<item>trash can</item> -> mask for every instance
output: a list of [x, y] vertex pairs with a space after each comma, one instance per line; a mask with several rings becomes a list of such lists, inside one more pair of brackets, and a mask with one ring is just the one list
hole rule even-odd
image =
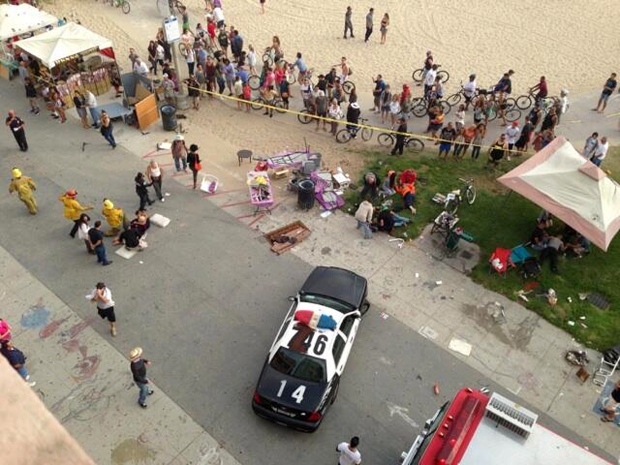
[[163, 129], [169, 131], [173, 131], [177, 129], [176, 107], [169, 105], [163, 105], [160, 109], [162, 120], [163, 125]]
[[297, 183], [298, 191], [298, 206], [302, 209], [309, 210], [314, 206], [315, 198], [315, 182], [309, 179], [305, 179]]

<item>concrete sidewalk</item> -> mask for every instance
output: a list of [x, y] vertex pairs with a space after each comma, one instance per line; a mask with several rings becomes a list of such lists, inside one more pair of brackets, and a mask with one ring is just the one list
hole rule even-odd
[[133, 382], [126, 354], [120, 353], [91, 328], [91, 323], [99, 320], [93, 304], [85, 300], [83, 304], [92, 307], [92, 317], [83, 320], [29, 273], [5, 250], [0, 248], [0, 292], [3, 318], [13, 324], [15, 346], [25, 351], [28, 358], [27, 367], [37, 384], [33, 389], [58, 420], [98, 464], [110, 463], [117, 465], [137, 463], [180, 465], [193, 464], [238, 464], [233, 457], [157, 387], [157, 379], [153, 380], [155, 393], [148, 401], [149, 407], [143, 411], [137, 405], [138, 390]]
[[[433, 341], [444, 350], [454, 338], [473, 345], [469, 358], [452, 351], [455, 356], [611, 454], [618, 455], [620, 447], [615, 439], [616, 427], [602, 424], [591, 411], [599, 394], [592, 384], [581, 385], [574, 374], [576, 369], [563, 361], [563, 351], [576, 347], [571, 338], [519, 304], [488, 291], [410, 242], [401, 250], [378, 233], [372, 241], [362, 241], [352, 217], [344, 212], [335, 212], [326, 218], [320, 217], [318, 208], [303, 213], [296, 208], [296, 196], [285, 191], [283, 180], [275, 183], [278, 206], [271, 215], [252, 216], [245, 183], [245, 171], [254, 164], [239, 167], [234, 153], [238, 149], [225, 142], [211, 139], [208, 146], [227, 155], [207, 161], [209, 169], [221, 179], [219, 194], [209, 199], [254, 229], [265, 233], [299, 219], [313, 231], [310, 238], [293, 248], [292, 252], [311, 264], [343, 266], [361, 273], [370, 280], [370, 299], [375, 307]], [[117, 351], [89, 326], [97, 318], [94, 307], [88, 320], [83, 320], [12, 258], [9, 252], [0, 248], [0, 291], [4, 317], [14, 325], [16, 346], [27, 349], [31, 374], [38, 384], [35, 389], [50, 410], [97, 462], [119, 464], [137, 462], [171, 464], [235, 464], [236, 460], [159, 389], [149, 401], [152, 406], [136, 415], [137, 388], [132, 384], [127, 355]], [[171, 136], [154, 125], [145, 136], [117, 123], [115, 134], [118, 142], [138, 157], [153, 155], [163, 162], [170, 153], [153, 151], [155, 144]], [[598, 125], [613, 130], [615, 119], [587, 113], [588, 125], [579, 124], [574, 136], [577, 140], [595, 130], [604, 131]], [[96, 131], [83, 131], [76, 123], [75, 127], [63, 128], [75, 141], [77, 153], [82, 140], [109, 149]], [[3, 84], [2, 93], [6, 103], [19, 108], [26, 107], [20, 92], [6, 92], [9, 87]], [[64, 167], [69, 184], [79, 177], [81, 165]], [[502, 324], [495, 321], [496, 301], [504, 307], [507, 321]], [[51, 162], [31, 156], [22, 163], [25, 168]], [[88, 145], [82, 157], [91, 158], [94, 145]], [[591, 96], [572, 105], [587, 107]], [[173, 179], [186, 185], [189, 178], [182, 176]], [[443, 371], [450, 367], [437, 367], [439, 383]], [[38, 124], [56, 124], [52, 120]], [[112, 166], [108, 175], [116, 174]]]

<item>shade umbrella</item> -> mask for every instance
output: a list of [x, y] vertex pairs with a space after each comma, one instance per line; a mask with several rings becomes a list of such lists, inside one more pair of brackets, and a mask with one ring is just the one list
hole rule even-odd
[[17, 5], [12, 5], [4, 4], [0, 5], [0, 40], [4, 41], [9, 38], [37, 30], [48, 26], [57, 24], [58, 19], [52, 15], [36, 8], [29, 4], [24, 3]]
[[606, 251], [615, 235], [620, 228], [620, 185], [609, 177], [606, 173], [581, 155], [564, 137], [559, 136], [543, 149], [514, 169], [500, 177], [498, 181], [510, 189], [520, 194], [549, 212], [580, 233], [598, 247]]

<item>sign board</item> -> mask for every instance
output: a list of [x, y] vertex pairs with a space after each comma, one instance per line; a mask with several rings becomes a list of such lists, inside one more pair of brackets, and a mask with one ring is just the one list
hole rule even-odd
[[181, 36], [180, 32], [179, 23], [177, 18], [173, 16], [169, 17], [170, 18], [165, 18], [163, 23], [165, 35], [166, 40], [169, 44], [179, 40]]

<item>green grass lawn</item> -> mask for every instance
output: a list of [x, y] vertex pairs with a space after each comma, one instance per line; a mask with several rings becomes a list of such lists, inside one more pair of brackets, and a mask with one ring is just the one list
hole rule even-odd
[[[620, 301], [620, 291], [618, 266], [620, 262], [620, 237], [615, 239], [606, 253], [593, 246], [591, 253], [583, 258], [560, 258], [559, 267], [561, 275], [550, 273], [548, 261], [543, 266], [543, 271], [537, 280], [540, 292], [552, 287], [558, 294], [558, 305], [550, 306], [544, 298], [529, 294], [527, 303], [518, 299], [515, 293], [521, 289], [525, 282], [514, 269], [509, 272], [507, 279], [502, 279], [495, 273], [489, 273], [488, 258], [496, 247], [510, 248], [528, 241], [541, 208], [516, 193], [511, 193], [494, 179], [521, 163], [520, 157], [504, 163], [498, 171], [485, 169], [486, 159], [484, 151], [476, 162], [466, 157], [462, 162], [437, 160], [435, 150], [420, 154], [395, 157], [376, 152], [365, 152], [359, 155], [366, 158], [366, 167], [360, 177], [367, 171], [375, 171], [383, 180], [389, 169], [400, 171], [412, 167], [418, 172], [416, 204], [417, 213], [411, 226], [395, 230], [394, 236], [402, 236], [405, 231], [409, 238], [417, 237], [425, 226], [441, 212], [442, 208], [431, 200], [435, 193], [445, 194], [461, 186], [458, 177], [474, 178], [478, 196], [473, 205], [462, 204], [458, 212], [460, 226], [474, 237], [474, 241], [481, 248], [481, 263], [472, 271], [471, 278], [485, 287], [521, 303], [542, 316], [550, 322], [573, 335], [575, 339], [589, 347], [602, 350], [620, 342], [620, 313], [615, 305]], [[578, 293], [600, 293], [612, 303], [608, 310], [600, 310], [586, 301], [580, 301]], [[620, 170], [620, 148], [612, 148], [603, 167], [613, 175]], [[350, 191], [344, 208], [354, 213], [359, 200], [357, 194]], [[564, 226], [557, 218], [551, 232], [561, 232]], [[394, 206], [402, 205], [399, 195], [394, 196]], [[411, 217], [409, 212], [404, 210], [398, 214]]]

